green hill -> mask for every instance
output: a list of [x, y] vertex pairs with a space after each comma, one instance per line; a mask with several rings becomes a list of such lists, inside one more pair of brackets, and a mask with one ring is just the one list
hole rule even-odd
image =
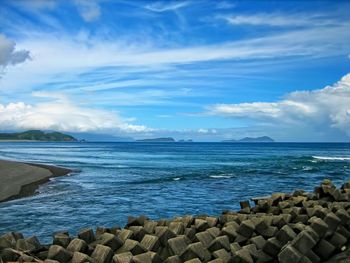
[[44, 141], [77, 141], [77, 139], [72, 136], [63, 133], [57, 132], [49, 132], [45, 133], [45, 132], [38, 130], [31, 130], [27, 131], [18, 133], [0, 133], [0, 140], [23, 140]]

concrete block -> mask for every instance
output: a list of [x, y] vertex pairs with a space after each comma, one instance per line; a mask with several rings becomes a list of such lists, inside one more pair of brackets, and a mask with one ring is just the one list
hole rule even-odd
[[230, 242], [227, 236], [220, 236], [216, 238], [209, 244], [208, 250], [212, 252], [221, 249], [227, 249], [225, 250], [230, 251]]
[[321, 239], [316, 245], [313, 249], [313, 250], [322, 260], [326, 260], [332, 255], [335, 250], [335, 248], [331, 243], [324, 239]]
[[133, 232], [131, 230], [127, 229], [122, 229], [118, 234], [117, 236], [120, 237], [118, 238], [124, 242], [128, 239], [132, 239], [133, 235]]
[[5, 248], [1, 250], [0, 251], [0, 258], [4, 263], [17, 262], [20, 256], [16, 251], [11, 248]]
[[341, 224], [344, 225], [348, 225], [350, 222], [350, 216], [348, 212], [344, 209], [338, 209], [335, 213], [336, 216], [341, 220]]
[[279, 253], [283, 245], [276, 237], [272, 237], [267, 240], [262, 250], [269, 255], [274, 257], [275, 256]]
[[197, 258], [201, 260], [202, 262], [206, 262], [210, 260], [211, 259], [211, 255], [209, 251], [205, 248], [201, 242], [198, 242], [188, 245], [185, 251], [180, 257], [183, 261], [186, 261]]
[[145, 252], [147, 253], [143, 253], [135, 256], [134, 255], [131, 261], [133, 263], [160, 263], [162, 262], [158, 255], [156, 253], [152, 252]]
[[113, 257], [113, 262], [116, 263], [131, 263], [131, 262], [133, 255], [131, 252], [126, 252], [119, 254], [115, 254]]
[[109, 233], [105, 232], [97, 237], [96, 241], [95, 241], [90, 245], [94, 247], [99, 244], [100, 245], [108, 246], [109, 247], [114, 251], [120, 248], [124, 243], [119, 237]]
[[212, 227], [216, 227], [219, 221], [220, 220], [216, 217], [206, 217], [205, 220], [207, 221], [210, 228]]
[[330, 237], [328, 241], [337, 249], [340, 249], [347, 243], [348, 239], [339, 233], [338, 232], [334, 232], [332, 236]]
[[320, 258], [313, 250], [309, 250], [309, 252], [305, 255], [310, 261], [314, 263], [318, 263], [322, 261], [321, 260]]
[[198, 241], [202, 243], [204, 246], [208, 248], [211, 243], [214, 239], [212, 235], [207, 231], [202, 231], [204, 232], [200, 232], [195, 235], [195, 239], [194, 240], [198, 242]]
[[248, 250], [244, 249], [242, 249], [238, 251], [234, 254], [234, 262], [251, 263], [255, 262], [254, 261], [250, 254]]
[[195, 258], [184, 262], [185, 263], [202, 263], [202, 262], [199, 258]]
[[72, 240], [67, 247], [67, 250], [73, 252], [79, 252], [86, 253], [88, 249], [88, 245], [87, 244], [84, 240], [77, 238], [76, 238]]
[[270, 255], [266, 254], [263, 250], [258, 250], [258, 257], [256, 261], [258, 263], [263, 263], [272, 262], [273, 260], [273, 259]]
[[258, 259], [259, 255], [259, 253], [257, 247], [253, 244], [249, 244], [244, 246], [243, 245], [242, 249], [248, 250], [254, 261], [256, 261]]
[[87, 255], [83, 253], [77, 251], [73, 253], [73, 257], [72, 258], [71, 263], [87, 263], [85, 262], [91, 263], [95, 263], [95, 260], [93, 259]]
[[51, 259], [56, 260], [60, 262], [67, 262], [71, 259], [73, 254], [72, 253], [61, 246], [57, 245], [51, 245], [48, 252], [48, 259]]
[[213, 227], [209, 228], [205, 231], [207, 232], [214, 238], [215, 238], [220, 235], [221, 231], [220, 228], [216, 227]]
[[184, 235], [182, 235], [168, 240], [168, 244], [170, 251], [172, 255], [180, 255], [186, 250], [187, 246], [191, 243], [189, 239]]
[[184, 233], [192, 242], [195, 238], [196, 231], [194, 227], [190, 227], [192, 228], [186, 228], [184, 232]]
[[128, 217], [128, 221], [126, 227], [135, 226], [144, 226], [145, 222], [150, 219], [148, 217], [141, 215], [143, 216], [136, 217], [130, 216]]
[[105, 233], [110, 233], [110, 229], [106, 227], [102, 226], [98, 226], [96, 229], [95, 233], [96, 239], [100, 236]]
[[169, 227], [169, 229], [175, 233], [176, 235], [180, 235], [184, 234], [185, 226], [183, 222], [170, 222]]
[[336, 231], [337, 232], [342, 235], [348, 239], [350, 239], [350, 231], [345, 227], [341, 225], [339, 226], [338, 227]]
[[178, 255], [173, 256], [169, 257], [162, 263], [182, 263], [182, 261]]
[[301, 231], [297, 236], [292, 242], [292, 245], [299, 251], [303, 254], [305, 254], [315, 246], [316, 244], [317, 243], [307, 231]]
[[113, 252], [111, 248], [110, 247], [98, 244], [95, 248], [92, 254], [91, 253], [91, 258], [92, 258], [98, 263], [110, 263], [113, 257]]
[[294, 239], [297, 235], [290, 226], [286, 225], [285, 225], [277, 232], [276, 237], [283, 245], [287, 243], [289, 241]]
[[147, 232], [144, 228], [143, 226], [130, 226], [129, 229], [130, 230], [133, 232], [133, 239], [138, 241], [140, 242], [147, 233]]
[[156, 252], [158, 249], [160, 245], [159, 237], [147, 234], [143, 237], [143, 238], [140, 244], [147, 250]]
[[232, 254], [233, 252], [233, 254], [239, 250], [243, 248], [238, 244], [240, 243], [235, 242], [230, 244], [230, 250]]
[[171, 238], [177, 237], [175, 236], [177, 235], [168, 228], [169, 227], [161, 226], [157, 226], [155, 229], [155, 235], [159, 238], [161, 245], [165, 246], [167, 245], [167, 241]]
[[249, 241], [249, 243], [254, 244], [258, 249], [262, 249], [264, 246], [266, 242], [266, 241], [263, 237], [259, 235], [259, 236], [252, 237]]
[[147, 252], [145, 248], [137, 241], [129, 239], [127, 239], [123, 245], [124, 246], [120, 247], [117, 251], [117, 255], [118, 254], [126, 252], [130, 252], [134, 255], [135, 255], [141, 254]]
[[302, 254], [296, 249], [291, 245], [287, 245], [282, 249], [278, 255], [278, 261], [282, 263], [293, 263], [298, 262], [301, 260], [302, 256]]
[[332, 212], [330, 212], [324, 217], [324, 221], [328, 226], [328, 230], [327, 232], [333, 233], [337, 228], [340, 224], [341, 223], [341, 219], [336, 215]]
[[222, 259], [220, 260], [224, 263], [226, 263], [230, 262], [231, 258], [232, 258], [231, 254], [224, 249], [219, 249], [221, 250], [214, 251], [212, 254], [215, 259]]
[[257, 232], [265, 238], [267, 238], [274, 237], [278, 231], [278, 228], [273, 226], [269, 226], [269, 227], [263, 230], [257, 231]]
[[210, 227], [207, 221], [203, 219], [197, 219], [199, 218], [195, 219], [195, 227], [198, 232], [204, 231]]
[[310, 225], [313, 230], [321, 237], [323, 237], [326, 233], [328, 230], [328, 225], [320, 218], [314, 218], [311, 220], [310, 218], [311, 225]]
[[251, 237], [255, 229], [255, 227], [254, 223], [250, 220], [244, 220], [240, 225], [237, 230], [236, 232], [241, 235], [245, 236], [246, 237]]
[[144, 230], [149, 234], [153, 234], [155, 233], [155, 229], [158, 224], [157, 222], [153, 221], [146, 221], [144, 225]]
[[229, 237], [230, 242], [232, 242], [236, 239], [237, 235], [236, 229], [237, 229], [236, 227], [230, 224], [231, 225], [228, 225], [222, 228], [221, 233], [221, 235], [225, 235]]
[[67, 247], [71, 240], [71, 238], [67, 235], [63, 233], [58, 233], [53, 236], [53, 245], [57, 245], [61, 246], [65, 248]]
[[78, 238], [83, 240], [88, 244], [93, 243], [91, 242], [95, 241], [95, 236], [93, 230], [90, 228], [87, 228], [80, 230], [78, 234]]

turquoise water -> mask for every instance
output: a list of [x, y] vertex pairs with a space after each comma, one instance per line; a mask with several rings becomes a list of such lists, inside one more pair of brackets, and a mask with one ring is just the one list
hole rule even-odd
[[209, 214], [216, 215], [227, 209], [238, 209], [238, 201], [275, 192], [290, 192], [297, 188], [312, 191], [314, 186], [325, 178], [329, 178], [338, 184], [345, 180], [350, 180], [350, 144], [342, 143], [299, 143], [189, 143], [21, 143], [0, 143], [0, 158], [21, 160], [58, 165], [81, 170], [81, 172], [54, 179], [40, 187], [37, 195], [0, 204], [0, 234], [9, 231], [19, 231], [27, 235], [37, 234], [43, 242], [50, 241], [52, 232], [59, 230], [68, 230], [73, 234], [82, 227], [125, 225], [128, 215], [138, 215], [145, 214], [154, 219], [186, 214]]

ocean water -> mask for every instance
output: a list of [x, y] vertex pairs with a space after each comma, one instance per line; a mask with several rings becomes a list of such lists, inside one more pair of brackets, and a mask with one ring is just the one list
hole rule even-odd
[[70, 143], [10, 142], [0, 144], [0, 158], [28, 161], [62, 166], [81, 170], [68, 176], [55, 178], [40, 187], [36, 195], [0, 204], [0, 234], [10, 231], [19, 231], [27, 235], [35, 234], [44, 242], [50, 242], [53, 231], [68, 230], [75, 235], [79, 229], [86, 227], [125, 225], [128, 215], [146, 215], [153, 219], [170, 218], [177, 215], [192, 214], [200, 214], [219, 215], [223, 210], [239, 208], [239, 201], [276, 192], [291, 192], [296, 189], [302, 189], [310, 191], [325, 178], [331, 178], [338, 186], [345, 180], [350, 180], [350, 144], [343, 143], [160, 143]]

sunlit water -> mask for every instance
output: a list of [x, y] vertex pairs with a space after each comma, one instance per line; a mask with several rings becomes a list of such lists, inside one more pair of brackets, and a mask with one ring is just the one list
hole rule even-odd
[[339, 143], [327, 144], [249, 143], [245, 144], [215, 143], [36, 143], [0, 143], [0, 158], [22, 160], [57, 165], [81, 170], [81, 172], [54, 179], [40, 187], [37, 195], [0, 204], [0, 234], [9, 231], [19, 231], [27, 235], [36, 234], [44, 242], [50, 241], [52, 232], [59, 230], [68, 230], [73, 234], [83, 227], [125, 225], [128, 215], [139, 215], [144, 214], [154, 219], [186, 214], [209, 214], [216, 215], [227, 209], [238, 209], [238, 201], [275, 192], [290, 192], [296, 189], [304, 189], [310, 191], [325, 178], [329, 178], [339, 185], [345, 180], [350, 179], [350, 144]]

